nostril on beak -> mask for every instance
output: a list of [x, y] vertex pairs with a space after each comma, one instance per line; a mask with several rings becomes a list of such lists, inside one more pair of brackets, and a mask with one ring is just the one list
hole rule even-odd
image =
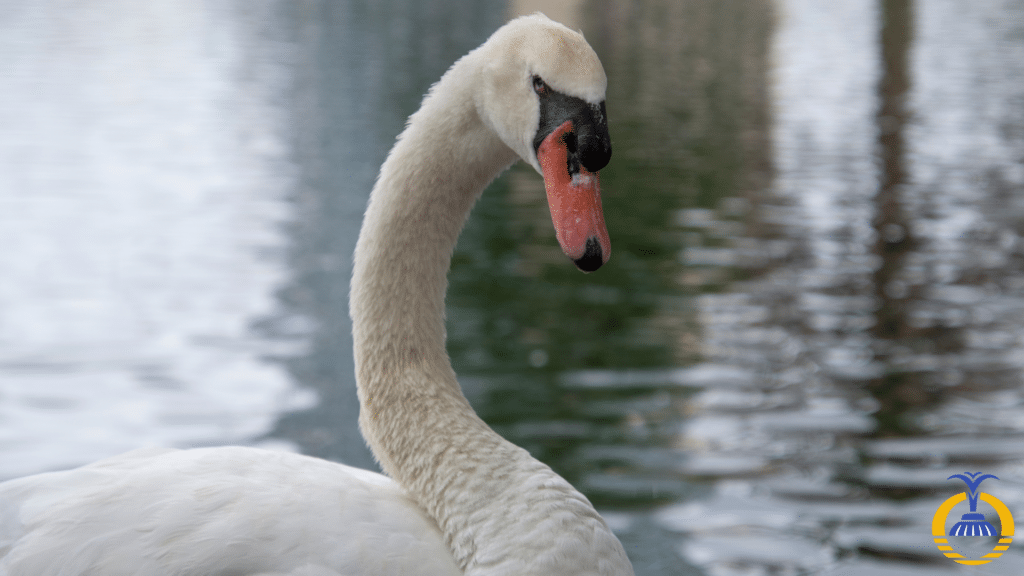
[[570, 130], [564, 133], [561, 137], [561, 142], [565, 145], [567, 154], [566, 155], [567, 170], [570, 175], [574, 175], [580, 173], [581, 164], [581, 160], [579, 152], [579, 140], [576, 133]]
[[565, 143], [567, 152], [570, 154], [576, 154], [578, 146], [578, 140], [576, 134], [572, 131], [568, 131], [563, 136], [563, 142]]

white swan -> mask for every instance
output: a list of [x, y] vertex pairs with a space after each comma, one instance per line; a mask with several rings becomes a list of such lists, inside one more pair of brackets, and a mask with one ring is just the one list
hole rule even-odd
[[586, 498], [552, 470], [492, 431], [474, 412], [462, 394], [445, 351], [444, 304], [447, 271], [454, 244], [468, 212], [482, 189], [518, 156], [543, 173], [557, 234], [564, 251], [584, 270], [595, 269], [608, 259], [609, 243], [602, 216], [596, 174], [611, 157], [603, 104], [606, 80], [601, 64], [582, 36], [538, 14], [513, 20], [458, 62], [432, 88], [385, 161], [370, 200], [356, 250], [351, 300], [362, 433], [389, 477], [305, 456], [234, 447], [182, 450], [139, 450], [69, 471], [37, 475], [0, 484], [0, 576], [130, 576], [287, 574], [292, 576], [445, 575], [621, 576], [634, 574], [622, 546]]

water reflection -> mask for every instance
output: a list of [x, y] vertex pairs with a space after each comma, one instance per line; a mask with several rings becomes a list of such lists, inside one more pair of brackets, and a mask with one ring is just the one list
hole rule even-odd
[[144, 445], [186, 445], [247, 442], [269, 431], [281, 410], [309, 407], [313, 399], [298, 389], [280, 366], [262, 360], [263, 355], [302, 354], [301, 342], [258, 338], [248, 328], [252, 319], [278, 310], [272, 293], [287, 274], [282, 257], [287, 242], [279, 227], [291, 216], [285, 197], [296, 173], [289, 157], [288, 115], [281, 102], [289, 83], [288, 46], [262, 34], [275, 20], [263, 4], [236, 11], [232, 3], [216, 2], [181, 10], [164, 3], [99, 2], [79, 3], [4, 2], [0, 22], [0, 53], [4, 53], [4, 71], [0, 78], [0, 377], [0, 478], [78, 465]]
[[[1004, 480], [999, 493], [1012, 506], [1020, 504], [1019, 343], [1014, 327], [1019, 321], [1018, 208], [1006, 193], [1021, 188], [1022, 112], [1006, 108], [1022, 96], [1020, 85], [994, 69], [1011, 65], [1003, 55], [1020, 53], [1021, 6], [998, 25], [984, 6], [959, 16], [950, 4], [886, 2], [877, 7], [854, 1], [821, 5], [796, 0], [776, 3], [771, 33], [717, 46], [704, 38], [731, 38], [716, 28], [769, 20], [767, 7], [750, 4], [707, 10], [682, 5], [621, 8], [614, 22], [661, 42], [636, 52], [657, 54], [651, 80], [637, 64], [626, 73], [631, 88], [676, 84], [663, 93], [670, 106], [645, 92], [641, 108], [668, 135], [629, 142], [634, 155], [645, 160], [665, 153], [653, 143], [672, 142], [676, 159], [665, 170], [651, 161], [644, 196], [667, 190], [683, 192], [684, 203], [659, 233], [677, 230], [682, 268], [674, 294], [692, 292], [699, 362], [688, 368], [660, 371], [575, 374], [568, 381], [600, 390], [689, 389], [671, 442], [680, 479], [710, 488], [710, 492], [657, 510], [654, 525], [680, 535], [675, 547], [687, 562], [712, 574], [825, 573], [898, 574], [955, 572], [958, 567], [936, 551], [930, 537], [930, 516], [940, 501], [960, 488], [944, 479], [964, 468], [990, 470]], [[768, 42], [772, 49], [771, 130], [765, 128], [756, 66], [736, 67], [735, 62], [765, 63]], [[1011, 551], [981, 571], [1018, 573], [1021, 558]], [[713, 143], [742, 161], [736, 167], [715, 160]], [[982, 89], [958, 80], [993, 69]], [[730, 82], [731, 108], [725, 108], [716, 82]], [[692, 355], [695, 340], [682, 336], [677, 349]], [[759, 145], [770, 134], [772, 157], [758, 156]], [[990, 44], [991, 64], [971, 42]], [[963, 150], [973, 161], [966, 164], [948, 149]], [[935, 51], [964, 67], [943, 66]], [[685, 33], [694, 20], [702, 25], [695, 37]], [[622, 411], [624, 425], [644, 419]], [[955, 130], [946, 125], [949, 116], [962, 118]], [[686, 47], [667, 56], [665, 45]], [[949, 52], [973, 54], [973, 62]]]
[[[944, 3], [817, 3], [796, 0], [774, 3], [596, 3], [584, 28], [610, 73], [609, 111], [617, 158], [601, 175], [616, 253], [609, 268], [584, 279], [563, 268], [550, 235], [539, 188], [528, 173], [514, 171], [482, 199], [453, 266], [451, 349], [461, 373], [478, 375], [469, 384], [481, 413], [503, 433], [554, 465], [612, 514], [641, 574], [916, 574], [955, 573], [960, 567], [940, 555], [930, 537], [930, 517], [941, 500], [960, 489], [945, 478], [965, 468], [999, 475], [999, 496], [1012, 507], [1020, 505], [1020, 322], [1019, 207], [1012, 192], [1021, 188], [1022, 111], [1007, 108], [1023, 96], [1019, 85], [997, 69], [1021, 67], [1006, 58], [1024, 48], [1014, 31], [1024, 15], [1018, 6], [996, 26], [990, 7], [959, 15]], [[1017, 573], [1024, 560], [1012, 550], [978, 573]], [[984, 89], [964, 80], [981, 74]]]

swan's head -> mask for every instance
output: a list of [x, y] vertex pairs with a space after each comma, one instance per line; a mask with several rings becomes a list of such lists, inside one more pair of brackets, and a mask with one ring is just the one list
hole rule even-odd
[[513, 20], [495, 32], [478, 51], [483, 59], [480, 97], [477, 102], [478, 111], [487, 125], [524, 160], [530, 163], [543, 177], [556, 234], [563, 251], [585, 272], [596, 270], [610, 257], [610, 241], [603, 217], [597, 172], [608, 164], [612, 152], [605, 111], [606, 76], [598, 57], [581, 34], [538, 14]]

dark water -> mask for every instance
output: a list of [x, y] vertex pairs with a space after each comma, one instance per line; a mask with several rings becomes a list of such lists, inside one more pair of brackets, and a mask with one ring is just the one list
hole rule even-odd
[[[1024, 561], [1017, 544], [987, 565], [966, 567], [942, 556], [931, 536], [932, 515], [942, 502], [965, 487], [950, 475], [978, 471], [996, 475], [981, 486], [1024, 519], [1024, 239], [1024, 2], [751, 0], [718, 2], [594, 0], [551, 4], [589, 38], [610, 77], [607, 106], [615, 154], [600, 178], [613, 251], [609, 265], [590, 275], [578, 273], [557, 247], [538, 174], [517, 165], [492, 185], [475, 208], [454, 256], [448, 302], [449, 352], [470, 402], [496, 430], [554, 467], [594, 500], [623, 540], [639, 575], [831, 575], [1020, 574]], [[248, 288], [273, 300], [274, 306], [238, 306], [245, 337], [210, 329], [226, 306], [259, 298], [228, 290], [189, 316], [185, 295], [168, 295], [152, 308], [173, 321], [194, 317], [179, 339], [135, 350], [119, 342], [101, 346], [108, 360], [81, 363], [62, 341], [36, 355], [10, 352], [17, 321], [0, 321], [0, 455], [30, 453], [23, 439], [71, 415], [99, 415], [66, 437], [108, 439], [49, 461], [55, 467], [139, 441], [138, 421], [108, 431], [93, 420], [117, 420], [147, 402], [175, 407], [156, 419], [190, 422], [187, 434], [154, 434], [147, 442], [184, 444], [285, 440], [307, 453], [374, 469], [357, 429], [347, 291], [357, 227], [380, 162], [431, 82], [508, 18], [506, 2], [332, 2], [211, 3], [210, 39], [229, 21], [245, 33], [239, 55], [208, 39], [194, 60], [214, 54], [249, 93], [273, 83], [226, 131], [245, 135], [273, 112], [274, 153], [257, 153], [272, 175], [250, 171], [233, 195], [270, 181], [278, 186], [258, 193], [287, 207], [288, 218], [254, 218], [280, 236], [251, 242], [282, 279], [254, 264], [225, 279], [183, 287], [181, 294], [263, 277]], [[102, 398], [125, 398], [120, 373], [159, 395], [109, 404], [58, 388], [70, 379]], [[283, 380], [320, 400], [245, 403], [244, 414], [211, 408], [215, 401], [285, 396]], [[135, 272], [140, 265], [123, 266], [113, 285], [137, 274], [141, 290], [129, 298], [114, 290], [104, 303], [161, 293], [168, 280]], [[149, 183], [195, 179], [196, 166], [166, 168], [167, 151], [154, 147]], [[95, 331], [147, 343], [154, 330], [101, 321]], [[190, 246], [249, 244], [188, 224]], [[993, 538], [951, 539], [957, 551], [976, 559], [996, 545]], [[9, 170], [16, 174], [22, 137], [0, 141]], [[97, 222], [119, 209], [135, 219], [141, 213], [113, 194]], [[239, 370], [198, 383], [211, 366], [240, 364]], [[2, 301], [51, 305], [43, 298], [1, 292]], [[200, 209], [181, 208], [181, 222], [224, 201], [215, 196]], [[275, 424], [239, 424], [252, 415], [282, 414]], [[160, 207], [151, 221], [177, 221], [177, 213]], [[217, 271], [235, 255], [195, 263]], [[189, 161], [199, 166], [226, 164], [213, 154]], [[946, 531], [967, 511], [965, 503], [948, 514]], [[978, 508], [999, 529], [997, 512], [984, 501]], [[234, 175], [205, 175], [213, 191]], [[49, 396], [24, 392], [40, 384], [54, 382]], [[260, 392], [230, 383], [261, 381]], [[179, 261], [201, 260], [183, 247]], [[142, 125], [159, 122], [160, 107]], [[214, 97], [195, 90], [196, 103]]]

